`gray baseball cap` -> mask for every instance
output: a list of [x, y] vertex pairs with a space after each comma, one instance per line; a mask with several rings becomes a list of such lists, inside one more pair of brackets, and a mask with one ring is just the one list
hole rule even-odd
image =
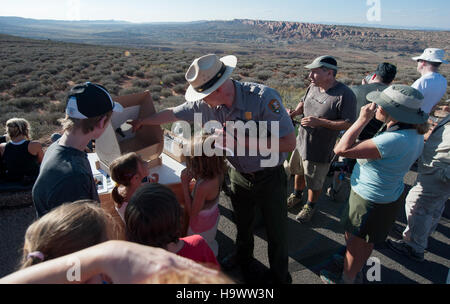
[[331, 56], [327, 55], [323, 56], [321, 56], [315, 59], [314, 60], [312, 63], [304, 67], [307, 69], [311, 69], [323, 67], [330, 69], [336, 70], [337, 71], [338, 69], [337, 62], [335, 58]]

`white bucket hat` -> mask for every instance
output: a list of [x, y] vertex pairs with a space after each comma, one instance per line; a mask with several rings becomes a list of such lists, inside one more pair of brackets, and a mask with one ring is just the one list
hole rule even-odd
[[422, 55], [417, 57], [415, 57], [411, 58], [416, 61], [420, 60], [424, 60], [424, 61], [441, 63], [448, 64], [448, 62], [444, 59], [445, 57], [445, 51], [441, 49], [435, 48], [429, 48], [425, 49]]
[[196, 59], [194, 61], [189, 68], [185, 76], [190, 85], [186, 92], [185, 97], [186, 101], [196, 101], [201, 100], [219, 88], [231, 75], [237, 64], [237, 58], [232, 55], [220, 58], [214, 54], [209, 54]]

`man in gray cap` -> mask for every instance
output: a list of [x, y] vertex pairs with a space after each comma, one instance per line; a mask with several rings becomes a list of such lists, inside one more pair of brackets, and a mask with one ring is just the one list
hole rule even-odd
[[335, 80], [338, 68], [336, 59], [331, 56], [322, 56], [315, 59], [311, 64], [305, 67], [310, 70], [309, 76], [311, 83], [305, 95], [294, 111], [290, 111], [291, 118], [303, 114], [297, 140], [297, 146], [290, 160], [290, 169], [295, 175], [294, 191], [287, 201], [288, 207], [292, 207], [301, 202], [301, 198], [304, 188], [308, 188], [308, 197], [307, 202], [296, 217], [299, 222], [309, 222], [316, 209], [315, 206], [322, 190], [323, 184], [326, 178], [333, 155], [333, 149], [340, 131], [348, 129], [354, 121], [356, 116], [356, 98], [352, 90], [342, 83]]
[[[246, 282], [258, 282], [290, 283], [292, 279], [288, 271], [287, 212], [286, 202], [287, 180], [283, 165], [289, 151], [293, 151], [295, 147], [295, 129], [278, 92], [266, 86], [254, 83], [243, 83], [229, 79], [238, 62], [234, 55], [220, 58], [213, 53], [194, 60], [186, 74], [186, 79], [190, 85], [185, 94], [186, 102], [179, 106], [167, 109], [149, 117], [131, 122], [134, 131], [144, 125], [155, 125], [182, 120], [190, 122], [194, 121], [194, 114], [201, 113], [203, 125], [214, 120], [227, 125], [231, 122], [279, 122], [279, 132], [271, 132], [270, 137], [277, 139], [279, 148], [271, 153], [277, 156], [277, 163], [264, 168], [262, 161], [266, 159], [258, 149], [257, 156], [245, 155], [226, 156], [232, 167], [230, 172], [231, 190], [231, 197], [237, 229], [236, 254], [227, 260], [234, 262], [225, 264], [240, 266]], [[270, 278], [265, 277], [255, 271], [258, 264], [253, 257], [254, 242], [253, 225], [257, 205], [261, 208], [268, 239], [268, 254], [270, 266]], [[248, 150], [247, 142], [248, 136], [245, 136], [245, 145]]]

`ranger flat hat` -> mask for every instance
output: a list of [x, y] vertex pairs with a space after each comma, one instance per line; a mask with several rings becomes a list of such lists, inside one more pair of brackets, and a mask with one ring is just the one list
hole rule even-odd
[[196, 59], [194, 61], [189, 68], [185, 76], [190, 85], [186, 91], [185, 98], [188, 101], [196, 101], [201, 100], [219, 88], [231, 75], [237, 64], [237, 58], [232, 55], [220, 58], [214, 54], [209, 54]]

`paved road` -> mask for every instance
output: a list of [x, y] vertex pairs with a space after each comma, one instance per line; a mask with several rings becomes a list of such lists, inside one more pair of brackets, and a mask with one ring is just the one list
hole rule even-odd
[[[328, 197], [322, 195], [319, 202], [319, 209], [310, 224], [301, 224], [295, 220], [295, 216], [301, 207], [297, 207], [289, 212], [288, 216], [289, 238], [289, 269], [293, 278], [293, 284], [321, 284], [318, 273], [326, 264], [331, 255], [341, 250], [344, 244], [343, 231], [339, 224], [339, 217], [345, 205], [345, 197], [348, 192], [348, 183], [341, 193], [338, 202], [331, 201]], [[426, 283], [445, 283], [450, 267], [450, 207], [447, 201], [447, 208], [434, 235], [430, 239], [428, 251], [425, 256], [426, 260], [424, 263], [417, 263], [398, 255], [383, 245], [376, 247], [372, 257], [378, 257], [381, 262], [381, 283], [390, 284], [401, 283], [405, 284]], [[0, 209], [0, 277], [13, 272], [20, 259], [20, 251], [23, 241], [23, 237], [27, 227], [34, 219], [34, 207], [15, 209]], [[221, 216], [217, 238], [220, 245], [219, 260], [234, 250], [234, 242], [236, 233], [230, 199], [221, 193], [220, 204]], [[261, 267], [268, 267], [266, 234], [260, 224], [255, 230], [255, 257], [261, 263]], [[402, 209], [397, 219], [396, 226], [405, 226], [405, 217]], [[405, 179], [406, 184], [412, 185], [415, 179], [415, 172], [410, 172]], [[242, 280], [239, 270], [227, 273], [237, 281]], [[398, 238], [397, 234], [391, 232], [391, 237]], [[366, 272], [369, 267], [365, 267]]]
[[[331, 200], [324, 194], [320, 197], [318, 209], [310, 224], [301, 224], [295, 220], [295, 216], [301, 209], [300, 205], [289, 212], [288, 226], [289, 240], [289, 270], [292, 276], [294, 284], [322, 284], [318, 272], [329, 264], [331, 255], [342, 251], [344, 244], [343, 230], [339, 223], [340, 215], [345, 206], [345, 200], [349, 192], [348, 180], [345, 186], [339, 194], [337, 202]], [[447, 201], [447, 207], [436, 231], [430, 239], [428, 251], [425, 256], [426, 262], [418, 263], [410, 260], [393, 252], [383, 244], [376, 247], [372, 255], [381, 261], [381, 282], [373, 282], [388, 284], [445, 283], [449, 273], [450, 263], [450, 203]], [[230, 199], [223, 194], [220, 200], [222, 217], [219, 226], [218, 241], [221, 246], [219, 255], [220, 259], [232, 252], [236, 231], [232, 218], [233, 214]], [[266, 234], [262, 226], [255, 230], [255, 258], [260, 261], [263, 267], [268, 267]], [[398, 216], [395, 226], [405, 227], [406, 220], [403, 208]], [[408, 186], [413, 184], [417, 173], [410, 171], [405, 178], [405, 182]], [[240, 272], [236, 270], [228, 274], [236, 280], [242, 280]], [[390, 237], [397, 239], [401, 236], [392, 229]], [[372, 269], [373, 263], [370, 267], [364, 267], [364, 273]], [[331, 183], [331, 178], [327, 178], [327, 184]], [[293, 186], [291, 178], [290, 184], [291, 190]], [[369, 283], [365, 277], [364, 282]]]

